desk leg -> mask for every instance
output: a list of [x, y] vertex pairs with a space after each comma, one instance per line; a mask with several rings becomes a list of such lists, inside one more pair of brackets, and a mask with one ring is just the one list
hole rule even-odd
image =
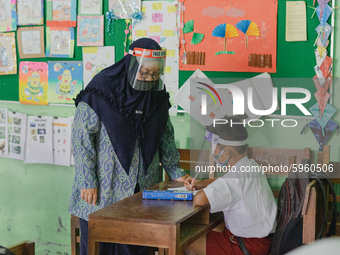
[[184, 251], [179, 247], [180, 243], [180, 225], [175, 225], [177, 226], [172, 227], [170, 231], [170, 237], [171, 243], [170, 241], [169, 246], [168, 250], [167, 255], [184, 255]]
[[88, 226], [88, 230], [91, 230], [88, 233], [88, 255], [99, 255], [99, 242], [95, 240], [94, 236], [96, 231], [95, 224], [91, 221], [93, 220], [89, 220]]

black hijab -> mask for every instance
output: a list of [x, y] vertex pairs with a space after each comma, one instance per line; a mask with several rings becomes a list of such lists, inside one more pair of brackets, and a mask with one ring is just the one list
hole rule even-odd
[[[76, 106], [82, 101], [87, 103], [94, 111], [105, 126], [116, 154], [126, 173], [129, 174], [129, 170], [135, 150], [136, 139], [138, 140], [142, 155], [144, 172], [148, 168], [159, 147], [167, 125], [168, 114], [168, 110], [170, 106], [169, 99], [169, 95], [165, 89], [158, 91], [136, 91], [129, 83], [128, 75], [130, 62], [132, 56], [128, 54], [115, 64], [103, 70], [93, 78], [86, 88], [79, 93], [75, 101]], [[132, 43], [129, 50], [133, 50], [135, 47], [147, 49], [161, 49], [157, 42], [148, 38], [142, 38]]]

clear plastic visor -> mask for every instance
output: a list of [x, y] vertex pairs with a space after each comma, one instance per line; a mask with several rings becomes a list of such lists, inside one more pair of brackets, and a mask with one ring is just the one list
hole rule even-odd
[[141, 49], [135, 48], [132, 53], [132, 57], [130, 62], [129, 71], [129, 81], [131, 85], [135, 90], [142, 91], [146, 91], [150, 90], [155, 91], [159, 91], [164, 89], [164, 72], [165, 62], [166, 50], [153, 50]]

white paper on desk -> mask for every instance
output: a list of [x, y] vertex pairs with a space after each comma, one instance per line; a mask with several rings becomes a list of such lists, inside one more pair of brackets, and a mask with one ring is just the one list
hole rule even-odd
[[[168, 188], [168, 190], [179, 191], [189, 191], [184, 187], [178, 187], [174, 188]], [[194, 192], [193, 190], [193, 195], [196, 195], [199, 190], [195, 190]]]
[[36, 163], [49, 164], [53, 164], [52, 138], [52, 116], [27, 116], [27, 122], [26, 143], [25, 158], [24, 163]]
[[53, 164], [58, 165], [66, 166], [70, 166], [71, 154], [71, 118], [60, 118], [56, 117], [54, 118], [53, 119], [52, 125], [53, 139]]
[[307, 39], [306, 18], [306, 2], [304, 1], [287, 1], [286, 4], [286, 41], [306, 41]]
[[8, 114], [8, 133], [9, 149], [9, 153], [7, 157], [10, 158], [20, 160], [24, 160], [25, 152], [26, 133], [26, 129], [27, 115], [23, 113], [13, 112], [9, 111]]
[[8, 116], [8, 112], [6, 108], [0, 108], [0, 156], [7, 156], [8, 154]]

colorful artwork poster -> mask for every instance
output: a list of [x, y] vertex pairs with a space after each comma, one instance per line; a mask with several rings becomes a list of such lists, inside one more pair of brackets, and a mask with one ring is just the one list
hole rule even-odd
[[32, 27], [19, 27], [18, 30], [17, 34], [19, 53], [21, 59], [26, 58], [40, 58], [45, 57], [44, 36], [44, 26], [34, 26]]
[[83, 47], [83, 62], [84, 64], [83, 69], [84, 85], [84, 89], [92, 79], [94, 76], [107, 67], [108, 67], [115, 63], [115, 55], [114, 46], [107, 46], [105, 47]]
[[78, 11], [78, 15], [102, 15], [103, 4], [103, 0], [79, 0]]
[[42, 0], [18, 0], [17, 3], [17, 22], [19, 26], [26, 25], [43, 25], [44, 23], [44, 1]]
[[47, 5], [46, 24], [47, 26], [52, 27], [76, 27], [76, 23], [77, 1], [75, 0], [47, 0], [46, 5]]
[[74, 104], [73, 98], [82, 90], [83, 86], [83, 66], [82, 61], [69, 61], [65, 62], [59, 61], [48, 61], [48, 87], [49, 103], [64, 104]]
[[126, 19], [131, 18], [131, 17], [135, 12], [139, 12], [141, 8], [141, 0], [109, 0], [109, 9], [112, 10], [113, 10], [115, 16], [116, 16], [120, 19]]
[[0, 75], [12, 74], [16, 74], [17, 72], [17, 61], [16, 63], [17, 58], [16, 54], [15, 33], [13, 32], [9, 33], [0, 33]]
[[7, 156], [9, 151], [8, 146], [8, 112], [6, 108], [0, 108], [0, 156]]
[[104, 29], [103, 22], [103, 15], [99, 16], [78, 16], [77, 39], [77, 46], [103, 46], [104, 42], [103, 37], [104, 39], [104, 35], [103, 33]]
[[20, 103], [24, 104], [39, 105], [48, 105], [48, 67], [47, 63], [43, 62], [26, 62], [22, 61], [24, 62], [20, 62], [19, 69], [19, 99]]
[[[247, 0], [237, 0], [229, 2], [216, 0], [202, 1], [187, 0], [184, 3], [185, 8], [183, 18], [184, 27], [180, 30], [181, 36], [180, 57], [179, 70], [195, 70], [198, 68], [203, 71], [221, 71], [244, 72], [265, 72], [276, 73], [277, 33], [277, 9], [278, 1], [273, 1], [261, 0], [257, 1]], [[185, 51], [189, 56], [193, 52], [198, 53], [205, 52], [205, 65], [200, 65], [192, 64], [193, 62], [186, 63], [187, 58], [183, 58]], [[258, 60], [257, 55], [268, 55], [269, 64], [262, 67], [250, 64], [250, 59], [254, 61]], [[197, 34], [204, 34], [203, 40], [199, 43], [193, 45], [193, 41], [197, 41]]]
[[0, 32], [9, 31], [15, 31], [17, 28], [17, 19], [16, 4], [16, 0], [0, 0]]
[[46, 57], [70, 58], [73, 58], [74, 54], [74, 28], [70, 27], [46, 27]]

